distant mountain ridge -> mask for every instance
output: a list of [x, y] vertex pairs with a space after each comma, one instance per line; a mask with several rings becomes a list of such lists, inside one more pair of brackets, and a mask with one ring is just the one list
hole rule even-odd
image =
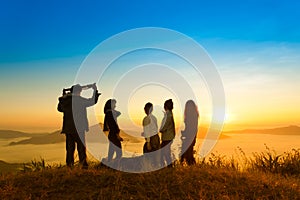
[[241, 130], [225, 131], [222, 133], [233, 134], [249, 134], [253, 133], [258, 134], [263, 134], [280, 135], [299, 135], [300, 137], [300, 127], [295, 125], [290, 125], [292, 126], [282, 127], [266, 129], [247, 129]]
[[59, 131], [54, 131], [56, 132], [45, 134], [36, 135], [32, 134], [30, 135], [31, 137], [27, 139], [22, 140], [17, 142], [12, 142], [9, 144], [10, 146], [15, 145], [32, 144], [53, 144], [60, 143], [65, 141], [65, 137], [59, 133], [61, 132]]
[[[53, 144], [65, 142], [65, 138], [63, 134], [60, 134], [60, 130], [49, 133], [28, 133], [19, 131], [5, 130], [0, 130], [0, 139], [13, 139], [25, 137], [28, 137], [28, 139], [24, 139], [16, 142], [12, 142], [8, 145], [14, 145], [35, 144], [39, 145], [42, 144]], [[267, 129], [249, 129], [239, 130], [227, 131], [223, 131], [220, 139], [228, 138], [229, 137], [223, 134], [261, 134], [284, 135], [300, 135], [300, 127], [292, 125], [292, 126], [283, 127]], [[99, 134], [99, 130], [102, 129], [102, 124], [100, 124], [100, 129], [98, 124], [91, 126], [87, 136], [92, 140], [100, 142], [105, 142], [106, 138], [103, 134]], [[144, 140], [143, 139], [134, 137], [121, 130], [121, 135], [124, 139], [124, 141], [130, 141], [134, 143], [138, 143]], [[203, 128], [199, 128], [199, 130], [197, 138], [204, 138], [207, 129]]]
[[[4, 130], [0, 130], [0, 139], [15, 139], [24, 137], [28, 137], [28, 138], [18, 141], [14, 141], [9, 143], [9, 146], [19, 145], [32, 144], [36, 145], [51, 144], [61, 143], [65, 142], [65, 137], [63, 133], [62, 135], [60, 130], [59, 130], [49, 133], [27, 133], [18, 131]], [[99, 123], [101, 124], [96, 124], [90, 127], [90, 131], [86, 133], [86, 137], [87, 141], [102, 142], [106, 142], [107, 138], [105, 135], [108, 133], [102, 134], [100, 134], [102, 130], [103, 124]], [[123, 136], [124, 141], [130, 141], [134, 143], [138, 143], [145, 140], [131, 136], [122, 130], [121, 130], [120, 134], [122, 138]]]
[[39, 133], [35, 134], [22, 132], [21, 131], [5, 130], [0, 130], [0, 139], [11, 139], [23, 137], [30, 137], [34, 135], [40, 135]]

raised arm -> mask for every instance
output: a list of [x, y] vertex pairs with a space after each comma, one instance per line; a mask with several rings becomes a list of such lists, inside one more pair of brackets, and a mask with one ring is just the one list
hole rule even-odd
[[98, 92], [96, 85], [92, 85], [94, 86], [92, 87], [94, 91], [93, 92], [93, 96], [91, 98], [85, 99], [87, 98], [82, 98], [83, 103], [82, 101], [82, 103], [87, 107], [89, 107], [95, 105], [98, 101], [98, 99], [101, 94], [99, 93]]

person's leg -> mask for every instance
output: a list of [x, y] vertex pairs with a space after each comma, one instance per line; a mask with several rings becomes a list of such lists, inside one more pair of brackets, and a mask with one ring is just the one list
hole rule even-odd
[[122, 150], [121, 143], [118, 139], [116, 142], [115, 140], [115, 147], [116, 155], [116, 159], [120, 159], [122, 156]]
[[161, 148], [162, 152], [161, 150], [162, 156], [161, 154], [162, 158], [162, 165], [166, 164], [165, 163], [166, 160], [168, 166], [170, 163], [170, 145], [167, 145], [171, 142], [169, 141], [162, 141], [161, 146]]
[[180, 162], [183, 163], [185, 161], [187, 161], [187, 154], [188, 148], [187, 150], [186, 140], [182, 140], [182, 144], [181, 153]]
[[66, 160], [67, 166], [71, 167], [72, 166], [74, 165], [74, 159], [75, 145], [75, 141], [73, 135], [69, 134], [66, 134]]
[[195, 164], [196, 162], [194, 155], [194, 147], [196, 142], [196, 138], [194, 138], [190, 146], [189, 145], [188, 160], [188, 164], [191, 165]]
[[166, 149], [164, 149], [165, 143], [166, 142], [162, 141], [161, 146], [161, 151], [160, 149], [161, 153], [161, 160], [160, 158], [161, 162], [161, 165], [164, 166], [165, 164], [164, 160], [165, 162], [165, 156], [164, 158], [165, 152], [164, 150]]
[[152, 157], [153, 163], [155, 167], [159, 167], [162, 166], [161, 161], [161, 153], [159, 149], [155, 149], [157, 150], [152, 151]]
[[186, 148], [185, 154], [184, 152], [184, 157], [185, 159], [187, 164], [190, 165], [191, 161], [192, 152], [191, 148], [192, 149], [190, 145], [187, 150]]
[[191, 144], [188, 149], [187, 152], [186, 160], [188, 165], [192, 165], [196, 163], [194, 156], [194, 144]]
[[144, 154], [149, 152], [147, 148], [147, 142], [145, 142], [143, 148], [143, 154]]
[[151, 152], [152, 152], [151, 157], [152, 162], [155, 167], [157, 167], [161, 166], [160, 164], [161, 160], [160, 151], [159, 152], [160, 146], [160, 140], [158, 135], [154, 135], [156, 136], [151, 137], [150, 141], [151, 143], [151, 149], [152, 147]]
[[156, 168], [162, 166], [161, 161], [161, 153], [159, 149], [160, 149], [159, 146], [154, 146], [153, 148], [152, 146], [151, 159], [153, 164]]
[[159, 149], [160, 147], [160, 140], [158, 135], [154, 135], [156, 136], [152, 136], [150, 139], [151, 146], [152, 150], [150, 151], [155, 151]]
[[86, 154], [85, 137], [84, 133], [80, 133], [80, 135], [81, 136], [77, 135], [76, 140], [77, 144], [77, 148], [79, 159], [80, 164], [84, 167], [87, 167], [88, 166], [86, 158], [87, 158]]
[[107, 161], [110, 162], [112, 160], [114, 152], [114, 145], [110, 140], [109, 142], [108, 156]]
[[165, 153], [166, 151], [165, 158], [168, 166], [172, 164], [171, 153], [171, 142], [170, 140], [166, 146], [165, 145], [166, 150]]
[[180, 159], [180, 163], [182, 164], [185, 163], [183, 162], [187, 160], [186, 157], [186, 152], [185, 152], [181, 155]]

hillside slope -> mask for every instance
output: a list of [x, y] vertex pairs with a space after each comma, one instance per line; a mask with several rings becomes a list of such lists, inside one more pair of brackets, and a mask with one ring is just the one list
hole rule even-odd
[[133, 174], [121, 172], [106, 168], [83, 170], [76, 168], [72, 170], [64, 168], [60, 169], [53, 169], [36, 172], [29, 172], [16, 175], [0, 176], [0, 199], [300, 199], [300, 183], [299, 179], [288, 177], [286, 178], [270, 174], [254, 173], [244, 173], [228, 169], [222, 169], [206, 167], [202, 168], [196, 165], [191, 167], [185, 167], [167, 168], [154, 172], [139, 174]]

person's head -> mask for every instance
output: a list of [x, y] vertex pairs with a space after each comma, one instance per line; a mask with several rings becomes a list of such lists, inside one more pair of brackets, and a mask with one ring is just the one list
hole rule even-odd
[[164, 104], [164, 109], [167, 110], [172, 111], [173, 109], [173, 104], [172, 99], [168, 99], [170, 100], [166, 100]]
[[80, 95], [82, 91], [82, 87], [78, 84], [74, 85], [71, 87], [71, 93], [74, 95], [78, 95], [79, 96]]
[[104, 108], [104, 112], [105, 114], [110, 110], [114, 110], [116, 106], [116, 100], [114, 99], [109, 99], [105, 104]]
[[153, 110], [153, 104], [149, 102], [145, 104], [144, 110], [147, 115], [149, 115]]
[[189, 116], [193, 117], [197, 117], [198, 119], [198, 110], [197, 106], [193, 100], [188, 100], [185, 105], [185, 117], [189, 117]]

